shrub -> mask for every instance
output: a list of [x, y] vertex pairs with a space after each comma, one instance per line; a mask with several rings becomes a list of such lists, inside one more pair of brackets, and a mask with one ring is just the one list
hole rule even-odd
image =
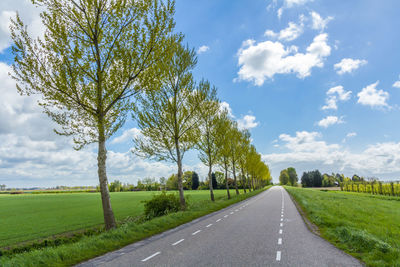
[[156, 217], [162, 216], [172, 212], [176, 212], [179, 211], [180, 207], [180, 202], [179, 197], [175, 194], [168, 194], [164, 191], [160, 194], [154, 195], [151, 200], [145, 201], [144, 200], [145, 215], [147, 219], [150, 219]]

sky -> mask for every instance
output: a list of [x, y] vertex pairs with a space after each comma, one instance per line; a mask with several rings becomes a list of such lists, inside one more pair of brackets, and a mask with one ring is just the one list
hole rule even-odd
[[[186, 42], [197, 51], [198, 64], [194, 71], [195, 80], [207, 79], [218, 88], [218, 97], [229, 110], [241, 129], [250, 129], [253, 142], [265, 163], [269, 165], [274, 182], [278, 181], [279, 171], [290, 166], [295, 167], [299, 176], [305, 171], [318, 169], [323, 173], [342, 173], [349, 177], [355, 174], [389, 180], [400, 180], [400, 56], [398, 52], [400, 20], [398, 13], [400, 1], [394, 0], [377, 1], [373, 0], [334, 1], [312, 0], [201, 0], [176, 0], [176, 31], [184, 33]], [[9, 19], [18, 10], [33, 36], [40, 36], [43, 31], [38, 10], [33, 8], [29, 0], [1, 0], [0, 8], [0, 183], [12, 187], [49, 187], [59, 185], [98, 185], [96, 145], [90, 145], [82, 150], [74, 151], [71, 139], [54, 134], [55, 123], [43, 113], [37, 102], [40, 96], [20, 96], [16, 90], [15, 83], [8, 75], [13, 59], [10, 48]], [[134, 183], [146, 177], [167, 177], [176, 171], [176, 166], [170, 163], [150, 161], [136, 157], [130, 151], [133, 145], [132, 137], [140, 133], [135, 122], [129, 120], [108, 142], [107, 172], [109, 180], [119, 179], [123, 182]], [[204, 180], [207, 172], [206, 167], [198, 160], [196, 151], [192, 151], [184, 157], [184, 170], [196, 170]]]

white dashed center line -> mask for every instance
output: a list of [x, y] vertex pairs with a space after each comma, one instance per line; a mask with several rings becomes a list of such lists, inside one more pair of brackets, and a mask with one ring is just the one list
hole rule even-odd
[[281, 251], [277, 251], [276, 260], [276, 261], [280, 261], [281, 259]]
[[218, 219], [218, 220], [215, 221], [217, 222], [222, 221], [220, 220], [222, 219]]
[[172, 246], [174, 246], [184, 241], [184, 239], [182, 239], [172, 244]]
[[279, 231], [279, 234], [282, 234], [283, 230], [281, 228]]
[[234, 212], [230, 212], [230, 214], [234, 214]]
[[283, 227], [283, 223], [280, 223], [280, 227]]
[[150, 259], [160, 254], [162, 252], [157, 252], [152, 255], [140, 261], [145, 262]]
[[195, 231], [197, 232], [192, 233], [192, 235], [195, 235], [199, 233], [200, 232], [202, 231], [200, 230]]
[[282, 238], [279, 238], [278, 241], [278, 245], [281, 245], [282, 243]]
[[214, 224], [210, 224], [205, 227], [207, 228], [213, 225]]
[[226, 218], [230, 215], [225, 215], [224, 218]]
[[240, 210], [237, 209], [234, 211], [238, 212]]
[[281, 218], [281, 221], [283, 221], [283, 218]]

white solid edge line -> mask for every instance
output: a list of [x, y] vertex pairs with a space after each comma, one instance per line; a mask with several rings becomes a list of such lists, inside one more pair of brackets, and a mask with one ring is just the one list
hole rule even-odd
[[174, 246], [184, 241], [184, 239], [182, 239], [172, 244], [172, 246]]
[[281, 228], [279, 231], [279, 234], [282, 234], [283, 230]]
[[192, 233], [192, 235], [196, 235], [198, 233], [202, 231], [200, 230], [195, 231], [197, 232]]
[[159, 251], [150, 256], [140, 261], [144, 262], [160, 254], [162, 252]]
[[282, 243], [282, 238], [279, 238], [278, 241], [278, 245], [281, 245]]
[[281, 259], [281, 251], [277, 251], [276, 260], [276, 261], [280, 261]]
[[215, 221], [217, 222], [222, 221], [220, 220], [222, 219], [218, 219], [218, 220]]
[[214, 224], [210, 224], [205, 227], [207, 228], [213, 225]]

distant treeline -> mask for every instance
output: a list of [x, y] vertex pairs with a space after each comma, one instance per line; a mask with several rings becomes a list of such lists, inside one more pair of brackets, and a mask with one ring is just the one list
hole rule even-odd
[[[154, 178], [149, 178], [139, 179], [136, 185], [127, 183], [123, 183], [117, 179], [109, 184], [109, 192], [136, 191], [151, 191], [174, 190], [178, 190], [178, 178], [176, 174], [172, 174], [168, 179], [162, 177], [157, 180]], [[209, 190], [209, 182], [206, 178], [206, 181], [200, 181], [197, 173], [193, 171], [187, 171], [183, 173], [182, 181], [182, 185], [184, 190]], [[221, 172], [212, 172], [212, 181], [213, 189], [226, 189], [226, 184], [225, 175]], [[244, 179], [239, 175], [238, 184], [238, 188], [242, 190], [244, 186], [247, 186], [243, 184]], [[228, 177], [228, 185], [230, 188], [234, 188], [234, 179]], [[99, 187], [96, 188], [99, 190]]]

